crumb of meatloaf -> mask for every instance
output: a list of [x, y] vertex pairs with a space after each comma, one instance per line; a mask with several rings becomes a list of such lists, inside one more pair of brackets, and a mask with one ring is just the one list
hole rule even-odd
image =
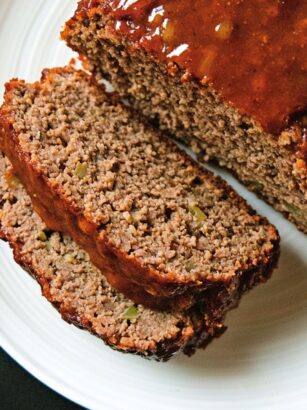
[[277, 235], [275, 229], [252, 210], [224, 183], [192, 162], [171, 143], [160, 139], [155, 132], [144, 125], [119, 104], [111, 104], [103, 92], [98, 92], [96, 84], [91, 83], [87, 77], [73, 71], [68, 73], [51, 75], [40, 85], [19, 84], [12, 92], [10, 113], [14, 118], [14, 129], [18, 136], [18, 143], [24, 154], [29, 156], [34, 167], [46, 176], [53, 187], [59, 187], [66, 201], [74, 206], [89, 219], [94, 222], [115, 246], [144, 265], [155, 268], [160, 274], [173, 273], [182, 280], [197, 280], [207, 276], [226, 278], [236, 275], [239, 270], [262, 263], [264, 257], [272, 252]]

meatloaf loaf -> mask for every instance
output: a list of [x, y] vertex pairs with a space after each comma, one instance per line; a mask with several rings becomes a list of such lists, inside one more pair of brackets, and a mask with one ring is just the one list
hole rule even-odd
[[34, 207], [50, 229], [67, 233], [90, 255], [92, 261], [105, 275], [112, 286], [135, 302], [152, 308], [185, 310], [200, 300], [207, 306], [228, 304], [237, 294], [268, 277], [276, 263], [279, 250], [279, 237], [275, 228], [257, 214], [222, 180], [197, 165], [171, 142], [161, 138], [154, 130], [144, 124], [122, 105], [112, 100], [94, 80], [84, 72], [68, 67], [44, 71], [41, 81], [33, 84], [13, 80], [6, 85], [5, 100], [0, 113], [0, 122], [3, 128], [0, 140], [4, 151], [31, 197]]
[[306, 1], [286, 2], [266, 0], [219, 2], [212, 0], [177, 1], [167, 0], [138, 0], [134, 1], [102, 0], [82, 0], [74, 17], [67, 23], [62, 35], [71, 48], [87, 58], [89, 67], [98, 79], [104, 78], [111, 81], [116, 90], [153, 123], [172, 136], [185, 142], [202, 158], [216, 160], [222, 165], [232, 170], [247, 187], [263, 197], [278, 210], [282, 212], [303, 231], [307, 232], [307, 128], [306, 114], [307, 100]]
[[196, 347], [205, 347], [213, 337], [221, 334], [225, 328], [219, 320], [210, 321], [208, 315], [198, 307], [187, 313], [173, 313], [153, 311], [137, 305], [110, 287], [102, 273], [92, 265], [87, 254], [67, 236], [57, 232], [50, 231], [34, 211], [29, 197], [18, 179], [14, 174], [10, 165], [0, 152], [0, 237], [7, 240], [13, 249], [16, 261], [33, 275], [41, 286], [43, 294], [59, 311], [65, 320], [89, 331], [101, 338], [109, 345], [118, 350], [135, 353], [148, 357], [153, 357], [160, 360], [166, 360], [181, 349], [188, 354], [192, 353]]

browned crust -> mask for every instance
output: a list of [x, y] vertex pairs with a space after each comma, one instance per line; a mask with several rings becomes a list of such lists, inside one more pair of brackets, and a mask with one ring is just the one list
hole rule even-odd
[[[52, 185], [26, 153], [24, 153], [19, 143], [19, 139], [13, 127], [14, 120], [11, 116], [11, 102], [14, 89], [25, 82], [12, 79], [6, 86], [5, 102], [0, 112], [0, 122], [4, 131], [0, 140], [4, 152], [11, 162], [16, 173], [26, 188], [32, 200], [34, 208], [50, 229], [64, 232], [71, 236], [82, 248], [88, 252], [92, 261], [104, 274], [111, 285], [113, 287], [130, 299], [151, 308], [184, 310], [213, 294], [235, 286], [240, 282], [239, 286], [243, 285], [245, 274], [252, 269], [257, 271], [260, 277], [269, 275], [264, 272], [271, 272], [271, 267], [275, 265], [279, 254], [279, 237], [276, 229], [263, 218], [259, 218], [259, 222], [268, 224], [268, 231], [274, 247], [272, 253], [260, 255], [258, 266], [242, 266], [233, 277], [223, 277], [218, 281], [213, 277], [207, 277], [200, 281], [179, 281], [172, 272], [162, 276], [156, 271], [140, 265], [135, 258], [129, 256], [113, 246], [104, 234], [100, 234], [97, 226], [83, 215], [80, 210], [67, 201], [58, 187]], [[33, 86], [39, 89], [57, 73], [71, 72], [72, 67], [50, 69], [43, 72], [42, 82], [37, 82]], [[225, 182], [217, 177], [217, 183], [225, 189], [230, 196], [240, 202], [247, 210], [251, 211], [244, 200], [237, 195]], [[186, 162], [195, 164], [188, 156], [184, 154]], [[77, 72], [82, 76], [88, 77], [84, 72]], [[210, 174], [200, 168], [201, 173]], [[52, 202], [53, 209], [49, 210]]]

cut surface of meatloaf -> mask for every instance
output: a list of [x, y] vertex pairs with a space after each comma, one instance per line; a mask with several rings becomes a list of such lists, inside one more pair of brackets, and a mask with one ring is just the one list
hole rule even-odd
[[[128, 99], [131, 105], [163, 131], [189, 145], [204, 160], [215, 160], [232, 171], [250, 189], [265, 199], [277, 209], [282, 212], [303, 231], [307, 233], [307, 141], [306, 108], [307, 103], [305, 38], [303, 32], [305, 1], [296, 2], [295, 6], [287, 2], [269, 2], [259, 5], [259, 1], [223, 3], [209, 0], [202, 2], [148, 2], [141, 0], [131, 2], [101, 1], [81, 1], [74, 17], [67, 23], [62, 36], [69, 46], [88, 60], [88, 66], [99, 81], [102, 77], [109, 80], [120, 95]], [[290, 118], [284, 127], [274, 129], [255, 117], [271, 120], [268, 111], [272, 106], [281, 117], [289, 95], [296, 97], [297, 92], [299, 100], [297, 107], [300, 111], [296, 117], [285, 111], [283, 119]], [[202, 33], [213, 24], [208, 20], [221, 7], [221, 13], [217, 16], [226, 16], [222, 23], [217, 19], [211, 33], [201, 34], [191, 43], [194, 34]], [[191, 70], [201, 67], [203, 72], [209, 71], [209, 76], [201, 78], [191, 74]], [[165, 55], [166, 51], [173, 50], [181, 36], [186, 36], [182, 45]], [[210, 69], [216, 76], [210, 84]], [[261, 30], [269, 32], [260, 40]], [[242, 105], [245, 110], [237, 109], [236, 101]], [[231, 74], [234, 78], [241, 75], [241, 80], [231, 80]], [[248, 25], [244, 23], [246, 11], [246, 19], [252, 19]], [[259, 22], [253, 25], [260, 11]], [[192, 22], [194, 13], [195, 25], [186, 23]], [[285, 29], [289, 31], [288, 38], [284, 33]], [[198, 24], [203, 17], [202, 28]], [[216, 9], [211, 13], [212, 3]], [[228, 13], [235, 23], [228, 19]], [[241, 47], [241, 56], [237, 55]]]
[[67, 233], [89, 254], [94, 265], [101, 269], [112, 286], [137, 303], [150, 307], [164, 309], [187, 309], [198, 301], [214, 306], [222, 298], [227, 305], [236, 294], [269, 276], [276, 262], [279, 251], [279, 237], [276, 229], [256, 213], [224, 182], [192, 161], [170, 141], [163, 139], [153, 130], [145, 125], [122, 105], [112, 100], [94, 80], [84, 72], [67, 67], [44, 71], [41, 81], [31, 85], [14, 79], [6, 85], [5, 101], [0, 112], [2, 128], [1, 144], [15, 171], [31, 196], [34, 207], [50, 229]]
[[191, 354], [196, 347], [205, 347], [213, 337], [221, 334], [225, 328], [220, 321], [210, 322], [205, 313], [195, 309], [187, 313], [174, 313], [153, 311], [136, 304], [111, 288], [103, 275], [90, 261], [88, 254], [67, 236], [55, 231], [50, 231], [34, 211], [30, 198], [14, 173], [9, 163], [0, 153], [0, 237], [8, 241], [13, 250], [16, 261], [34, 276], [41, 287], [43, 295], [57, 308], [65, 320], [89, 331], [102, 339], [109, 345], [115, 349], [161, 360], [166, 360], [179, 350]]

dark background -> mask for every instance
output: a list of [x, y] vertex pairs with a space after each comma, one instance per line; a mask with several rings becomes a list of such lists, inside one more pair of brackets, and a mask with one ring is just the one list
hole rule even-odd
[[65, 410], [82, 410], [83, 408], [67, 400], [50, 389], [33, 377], [21, 367], [5, 353], [3, 349], [0, 348], [0, 406], [1, 410]]

